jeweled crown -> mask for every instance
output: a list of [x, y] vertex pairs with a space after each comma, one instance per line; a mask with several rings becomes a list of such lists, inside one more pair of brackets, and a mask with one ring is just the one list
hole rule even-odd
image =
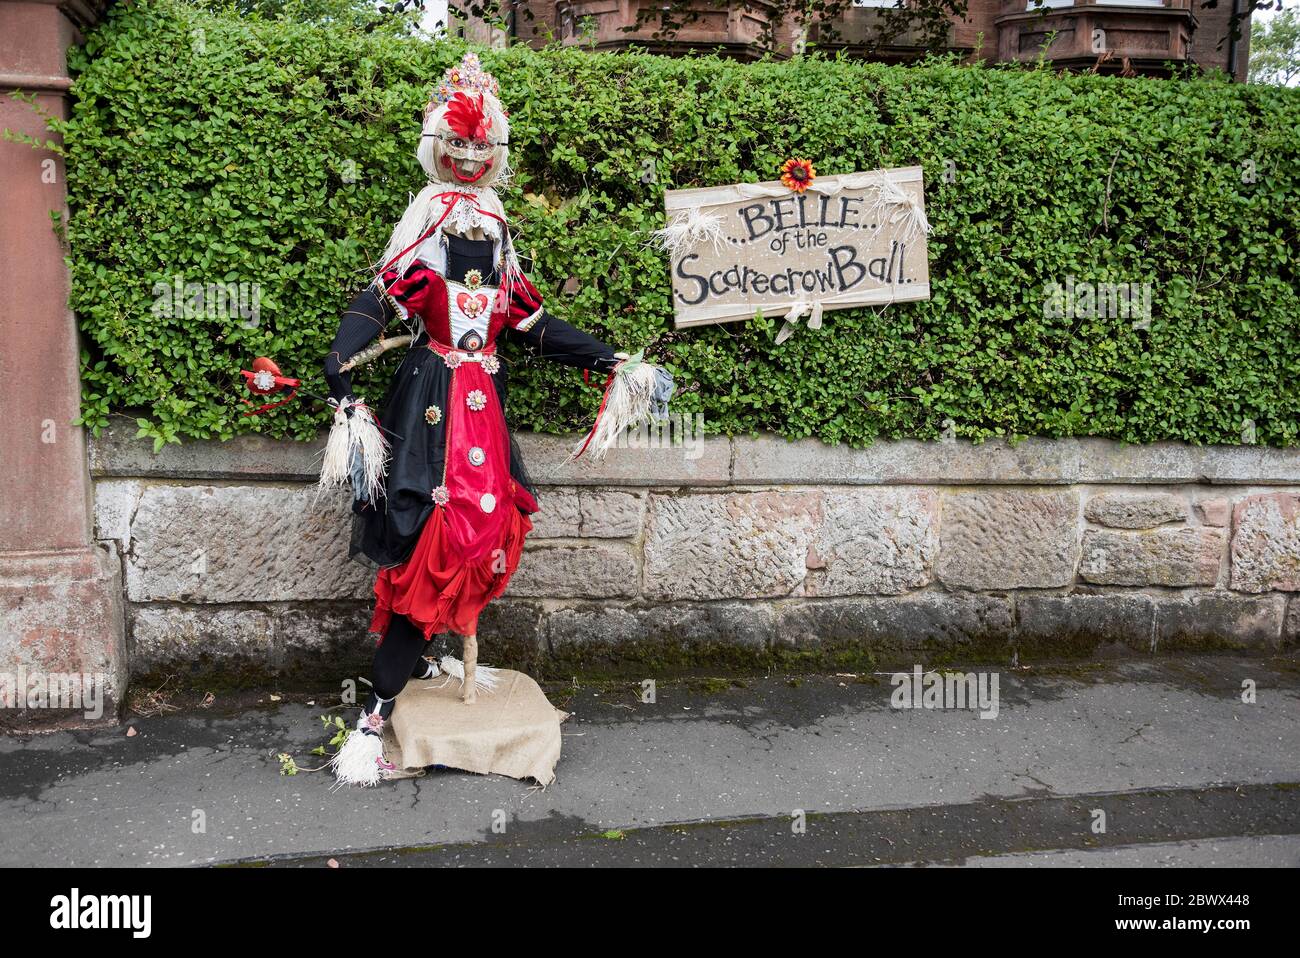
[[430, 100], [423, 113], [426, 117], [436, 108], [449, 101], [457, 92], [478, 93], [488, 93], [498, 98], [498, 85], [495, 77], [483, 69], [477, 54], [473, 52], [467, 52], [459, 63], [448, 68], [439, 84], [435, 87]]

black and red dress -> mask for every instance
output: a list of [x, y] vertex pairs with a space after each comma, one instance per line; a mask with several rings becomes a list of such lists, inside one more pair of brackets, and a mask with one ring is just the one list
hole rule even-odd
[[399, 313], [421, 330], [397, 370], [378, 419], [393, 446], [384, 491], [375, 501], [355, 501], [354, 548], [379, 566], [371, 631], [384, 635], [393, 614], [405, 616], [428, 637], [438, 632], [475, 633], [477, 617], [487, 603], [502, 593], [517, 566], [538, 502], [506, 423], [507, 373], [497, 348], [503, 337], [514, 339], [548, 359], [604, 375], [618, 363], [612, 348], [543, 310], [541, 295], [522, 273], [502, 260], [492, 239], [477, 241], [449, 235], [431, 241], [444, 242], [445, 273], [419, 258], [400, 275], [389, 270], [351, 302], [324, 366], [332, 398], [342, 400], [351, 396], [350, 376], [338, 367], [380, 334]]

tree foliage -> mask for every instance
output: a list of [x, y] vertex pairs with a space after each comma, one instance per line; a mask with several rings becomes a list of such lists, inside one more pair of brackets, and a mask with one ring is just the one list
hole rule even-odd
[[1249, 64], [1250, 82], [1275, 84], [1291, 86], [1300, 80], [1300, 7], [1291, 7], [1280, 12], [1252, 32]]

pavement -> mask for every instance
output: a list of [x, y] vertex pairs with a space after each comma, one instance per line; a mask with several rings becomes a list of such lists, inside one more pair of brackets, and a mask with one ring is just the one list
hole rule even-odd
[[[659, 680], [654, 704], [642, 702], [635, 683], [548, 687], [553, 702], [569, 711], [557, 781], [544, 790], [513, 780], [444, 770], [370, 789], [336, 789], [326, 772], [281, 775], [277, 753], [290, 752], [303, 767], [318, 763], [309, 750], [323, 743], [324, 700], [285, 693], [279, 701], [218, 698], [209, 708], [131, 719], [128, 726], [0, 738], [0, 865], [136, 866], [225, 864], [266, 866], [557, 865], [766, 865], [1053, 867], [1104, 866], [1300, 866], [1300, 663], [1286, 659], [1207, 657], [999, 671], [999, 709], [994, 719], [963, 709], [894, 709], [888, 675], [761, 676]], [[1254, 682], [1256, 701], [1242, 701], [1242, 681]]]

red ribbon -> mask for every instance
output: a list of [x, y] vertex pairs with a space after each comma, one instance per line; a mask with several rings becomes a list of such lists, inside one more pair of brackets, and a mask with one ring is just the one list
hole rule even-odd
[[[604, 393], [601, 404], [594, 422], [578, 452], [573, 456], [574, 460], [580, 458], [585, 452], [593, 438], [606, 407], [609, 395], [609, 389], [615, 378], [615, 372], [611, 371], [608, 375], [604, 385]], [[583, 369], [583, 382], [594, 388], [602, 388], [590, 382], [590, 371]]]
[[445, 207], [444, 212], [434, 224], [413, 243], [390, 259], [381, 269], [381, 273], [390, 268], [405, 255], [422, 243], [440, 227], [457, 203], [464, 199], [470, 200], [479, 212], [505, 223], [504, 219], [479, 207], [471, 194], [452, 190], [448, 190], [430, 197], [430, 202], [435, 199], [442, 199]]

